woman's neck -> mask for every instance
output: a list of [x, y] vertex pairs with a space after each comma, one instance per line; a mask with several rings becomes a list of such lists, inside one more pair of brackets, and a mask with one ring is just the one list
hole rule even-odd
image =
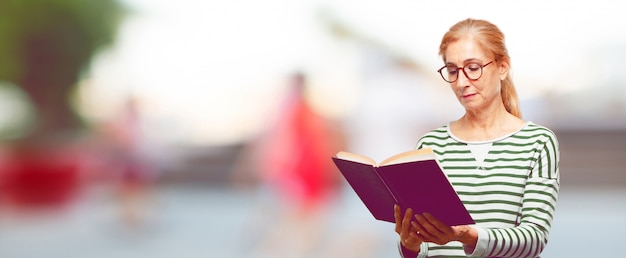
[[455, 122], [451, 123], [451, 129], [454, 134], [464, 140], [471, 141], [482, 141], [495, 139], [515, 131], [524, 125], [525, 121], [509, 113], [502, 106], [502, 108], [492, 112], [472, 112], [468, 111], [465, 115]]

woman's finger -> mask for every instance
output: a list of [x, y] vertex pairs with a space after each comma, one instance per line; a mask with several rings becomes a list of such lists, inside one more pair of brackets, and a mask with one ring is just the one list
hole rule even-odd
[[401, 210], [399, 205], [395, 204], [394, 207], [395, 228], [396, 233], [401, 234], [402, 220]]
[[433, 216], [427, 213], [423, 214], [416, 214], [415, 217], [417, 221], [416, 227], [420, 227], [424, 230], [422, 233], [423, 238], [427, 241], [436, 243], [437, 244], [445, 244], [453, 240], [454, 234], [453, 229], [437, 219]]
[[[416, 214], [415, 216], [416, 220], [421, 227], [426, 232], [430, 235], [437, 236], [443, 234], [437, 226], [435, 225], [427, 218], [422, 214]], [[431, 216], [431, 218], [435, 218], [433, 217]]]
[[424, 213], [423, 216], [433, 227], [444, 234], [451, 234], [453, 233], [453, 229], [449, 226], [442, 222], [440, 220], [428, 213]]
[[410, 223], [412, 219], [413, 215], [412, 209], [408, 208], [405, 212], [404, 216], [401, 223], [401, 238], [403, 239], [409, 237], [409, 233], [411, 228], [411, 224]]

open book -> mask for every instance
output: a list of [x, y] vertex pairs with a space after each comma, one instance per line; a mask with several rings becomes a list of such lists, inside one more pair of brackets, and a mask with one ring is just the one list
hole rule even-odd
[[398, 154], [377, 163], [372, 159], [362, 155], [342, 151], [332, 157], [333, 161], [355, 192], [376, 219], [389, 222], [395, 223], [393, 206], [397, 203], [404, 210], [411, 207], [415, 213], [421, 213], [428, 212], [449, 226], [459, 225], [474, 224], [473, 220], [453, 188], [431, 149], [419, 149]]

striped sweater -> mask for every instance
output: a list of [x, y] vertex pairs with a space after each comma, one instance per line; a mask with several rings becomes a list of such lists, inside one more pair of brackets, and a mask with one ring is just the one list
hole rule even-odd
[[485, 157], [483, 162], [478, 162], [468, 147], [468, 143], [458, 139], [449, 131], [449, 126], [443, 126], [427, 133], [417, 142], [417, 148], [432, 148], [458, 194], [476, 223], [475, 227], [478, 232], [478, 242], [472, 254], [470, 250], [465, 251], [460, 242], [452, 242], [442, 246], [431, 243], [423, 243], [419, 257], [538, 257], [546, 245], [554, 214], [559, 188], [559, 148], [555, 134], [548, 128], [529, 122], [524, 127], [510, 135], [491, 141], [491, 146]]

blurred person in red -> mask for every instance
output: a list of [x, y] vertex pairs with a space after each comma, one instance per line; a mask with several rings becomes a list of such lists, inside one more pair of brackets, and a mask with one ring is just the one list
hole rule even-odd
[[262, 163], [263, 175], [265, 181], [273, 185], [279, 193], [279, 197], [285, 199], [289, 205], [298, 206], [298, 210], [305, 213], [320, 206], [333, 190], [332, 185], [334, 176], [329, 158], [337, 148], [330, 132], [330, 126], [325, 119], [314, 111], [305, 98], [306, 88], [306, 77], [300, 73], [295, 73], [291, 79], [291, 90], [278, 118], [279, 119], [266, 140], [269, 140], [264, 147]]
[[[245, 149], [242, 156], [249, 161], [240, 161], [236, 166], [252, 161], [250, 165], [255, 169], [263, 193], [269, 193], [272, 202], [279, 201], [268, 208], [278, 207], [281, 214], [277, 214], [278, 224], [272, 227], [259, 248], [266, 252], [283, 252], [292, 251], [296, 253], [306, 252], [316, 244], [318, 235], [323, 227], [321, 219], [324, 215], [326, 205], [338, 191], [339, 182], [338, 173], [329, 158], [343, 146], [343, 137], [337, 125], [315, 111], [306, 99], [307, 83], [304, 73], [296, 72], [289, 77], [289, 91], [279, 110], [275, 121], [260, 138]], [[240, 166], [235, 172], [234, 176], [241, 176]], [[287, 230], [295, 230], [299, 232], [291, 235]], [[301, 236], [306, 239], [298, 238], [292, 236]], [[293, 241], [286, 245], [286, 241]]]

